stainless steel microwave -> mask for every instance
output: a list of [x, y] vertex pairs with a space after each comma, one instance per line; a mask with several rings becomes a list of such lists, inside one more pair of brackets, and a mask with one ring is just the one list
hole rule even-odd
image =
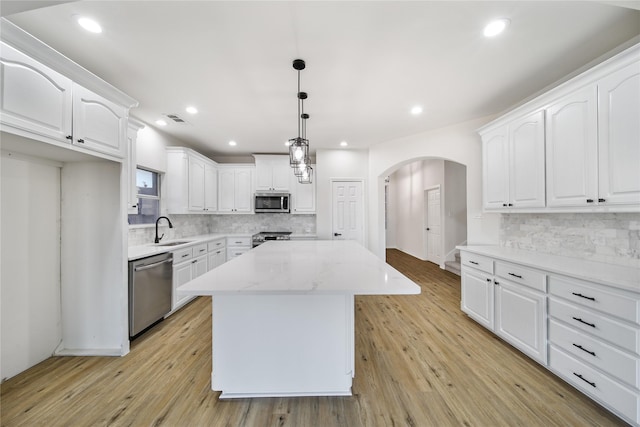
[[256, 192], [255, 197], [254, 211], [257, 213], [290, 213], [290, 193], [264, 192]]

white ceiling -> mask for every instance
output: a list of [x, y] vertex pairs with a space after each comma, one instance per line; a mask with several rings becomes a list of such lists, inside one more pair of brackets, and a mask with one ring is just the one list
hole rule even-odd
[[[284, 141], [297, 135], [296, 73], [291, 64], [294, 58], [304, 58], [308, 68], [301, 73], [302, 89], [310, 94], [304, 108], [310, 115], [307, 134], [312, 148], [337, 148], [340, 141], [347, 140], [350, 148], [365, 148], [378, 143], [505, 110], [640, 33], [640, 11], [634, 9], [640, 2], [514, 2], [374, 1], [370, 2], [116, 1], [79, 1], [8, 15], [8, 19], [140, 102], [130, 114], [151, 125], [165, 113], [178, 113], [188, 124], [171, 123], [162, 130], [210, 156], [240, 155], [249, 153], [286, 152]], [[489, 40], [482, 35], [484, 24], [496, 17], [509, 17], [511, 24], [503, 35]], [[87, 15], [99, 21], [104, 30], [100, 35], [87, 33], [76, 24], [72, 15]], [[419, 117], [408, 114], [413, 105], [422, 105], [425, 111]], [[186, 105], [196, 105], [200, 113], [192, 116], [184, 111]], [[228, 147], [228, 140], [237, 140], [237, 147]]]

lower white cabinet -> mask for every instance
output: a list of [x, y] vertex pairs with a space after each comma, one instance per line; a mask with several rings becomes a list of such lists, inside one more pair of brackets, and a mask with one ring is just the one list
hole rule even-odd
[[462, 252], [461, 291], [461, 309], [480, 324], [492, 331], [509, 343], [539, 362], [546, 365], [547, 361], [546, 342], [547, 337], [546, 316], [546, 294], [500, 276], [500, 274], [509, 277], [509, 273], [521, 276], [508, 264], [500, 264], [496, 262], [495, 273], [493, 263], [488, 262], [488, 258]]
[[226, 261], [226, 238], [220, 238], [215, 240], [208, 242], [207, 246], [208, 248], [208, 257], [207, 270], [209, 271], [225, 263]]
[[252, 243], [250, 236], [231, 236], [227, 238], [226, 242], [227, 250], [227, 262], [247, 252], [251, 249]]
[[[515, 263], [507, 260], [514, 257], [514, 250], [480, 249], [472, 252], [461, 248], [461, 307], [470, 317], [549, 369], [579, 390], [592, 398], [632, 425], [640, 425], [640, 289], [623, 283], [637, 283], [637, 271], [631, 268], [600, 266], [600, 278], [582, 279], [575, 276], [581, 268], [594, 267], [586, 261], [584, 266], [569, 272], [558, 270], [558, 266], [567, 261], [560, 257], [546, 256], [535, 262], [528, 261], [534, 254], [522, 250]], [[488, 253], [504, 256], [499, 259], [480, 254]], [[544, 270], [549, 263], [556, 266], [554, 271]]]
[[183, 296], [178, 295], [177, 288], [199, 276], [207, 272], [207, 244], [203, 243], [198, 245], [173, 251], [173, 269], [172, 292], [172, 313], [194, 298], [195, 297], [187, 295]]

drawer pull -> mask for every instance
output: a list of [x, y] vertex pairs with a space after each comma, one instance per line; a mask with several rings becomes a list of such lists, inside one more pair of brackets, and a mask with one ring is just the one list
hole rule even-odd
[[595, 388], [596, 388], [596, 386], [595, 382], [591, 382], [585, 379], [581, 374], [576, 374], [578, 373], [573, 372], [573, 376], [574, 375], [590, 385]]
[[489, 278], [487, 278], [486, 281], [490, 283], [492, 280]]
[[586, 299], [593, 301], [595, 301], [595, 299], [594, 297], [590, 297], [583, 295], [580, 293], [578, 293], [572, 292], [572, 296], [573, 295]]
[[581, 345], [573, 343], [572, 345], [585, 352], [590, 354], [595, 357], [596, 356], [595, 352], [590, 351], [581, 346]]
[[519, 275], [512, 273], [507, 273], [510, 275], [517, 278], [522, 279], [522, 277], [523, 276]]
[[596, 327], [596, 325], [591, 323], [589, 323], [585, 321], [580, 318], [572, 317], [575, 320], [582, 323], [594, 328]]
[[188, 254], [184, 254], [183, 253], [182, 258], [188, 257], [190, 255]]
[[200, 249], [199, 252], [203, 252], [207, 249]]
[[468, 262], [475, 265], [479, 265], [479, 263], [474, 261], [470, 261]]

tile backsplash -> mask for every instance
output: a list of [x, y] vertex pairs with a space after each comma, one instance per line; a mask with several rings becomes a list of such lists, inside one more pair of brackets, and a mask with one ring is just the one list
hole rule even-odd
[[[165, 234], [164, 240], [179, 239], [198, 235], [216, 233], [225, 233], [252, 234], [262, 231], [290, 231], [295, 234], [316, 234], [316, 215], [298, 215], [278, 213], [266, 213], [251, 215], [167, 215], [175, 228], [169, 229], [166, 220], [161, 220], [159, 227], [159, 235]], [[129, 228], [128, 246], [134, 246], [153, 243], [155, 235], [155, 226], [145, 227]]]
[[503, 214], [501, 218], [500, 237], [500, 245], [503, 246], [559, 255], [581, 258], [627, 266], [640, 267], [640, 215], [636, 213], [582, 213], [546, 214]]

